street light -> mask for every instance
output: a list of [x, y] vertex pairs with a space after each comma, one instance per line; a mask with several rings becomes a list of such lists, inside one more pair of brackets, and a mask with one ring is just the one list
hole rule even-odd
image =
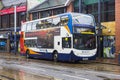
[[16, 53], [17, 48], [16, 50], [17, 47], [16, 44], [16, 13], [17, 15], [16, 10], [17, 12], [16, 8], [16, 4], [14, 7], [14, 43], [15, 55]]

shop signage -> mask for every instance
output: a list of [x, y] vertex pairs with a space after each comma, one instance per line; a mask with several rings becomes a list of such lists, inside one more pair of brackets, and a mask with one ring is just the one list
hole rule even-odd
[[3, 33], [5, 34], [0, 34], [0, 38], [8, 38], [8, 33]]
[[[0, 10], [0, 15], [2, 15], [14, 13], [14, 7], [11, 7], [11, 8]], [[16, 8], [17, 13], [18, 12], [22, 12], [27, 10], [27, 7], [25, 6], [20, 6]]]
[[5, 46], [6, 44], [6, 42], [2, 41], [1, 43], [0, 41], [0, 46]]

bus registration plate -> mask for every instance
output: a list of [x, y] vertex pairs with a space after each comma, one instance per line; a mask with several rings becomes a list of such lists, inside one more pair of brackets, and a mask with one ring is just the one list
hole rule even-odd
[[82, 54], [87, 55], [89, 54], [89, 51], [87, 51], [84, 50], [83, 49]]
[[88, 60], [88, 58], [82, 58], [82, 60]]

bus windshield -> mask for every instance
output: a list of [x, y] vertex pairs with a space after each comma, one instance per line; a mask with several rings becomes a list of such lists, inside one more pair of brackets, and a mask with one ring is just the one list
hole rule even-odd
[[75, 34], [73, 36], [73, 44], [74, 44], [73, 48], [81, 50], [89, 50], [97, 48], [96, 47], [96, 39], [95, 35], [87, 35], [87, 38], [86, 35], [82, 34], [83, 35]]
[[92, 16], [88, 15], [84, 15], [80, 14], [82, 15], [78, 14], [73, 14], [73, 19], [72, 17], [73, 24], [84, 24], [94, 26], [94, 20]]

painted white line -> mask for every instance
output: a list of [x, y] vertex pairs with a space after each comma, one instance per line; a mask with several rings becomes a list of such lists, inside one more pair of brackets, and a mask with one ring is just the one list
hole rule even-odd
[[109, 76], [120, 77], [120, 75], [116, 74], [108, 73], [99, 72], [91, 71], [86, 71], [86, 73], [90, 73], [91, 75], [91, 73], [96, 75], [100, 75]]
[[74, 78], [82, 80], [89, 80], [89, 79], [76, 76], [66, 75], [68, 74], [63, 74], [63, 76], [71, 77]]
[[18, 66], [21, 67], [24, 69], [33, 70], [39, 71], [46, 72], [46, 70], [38, 68], [31, 67], [27, 66]]

